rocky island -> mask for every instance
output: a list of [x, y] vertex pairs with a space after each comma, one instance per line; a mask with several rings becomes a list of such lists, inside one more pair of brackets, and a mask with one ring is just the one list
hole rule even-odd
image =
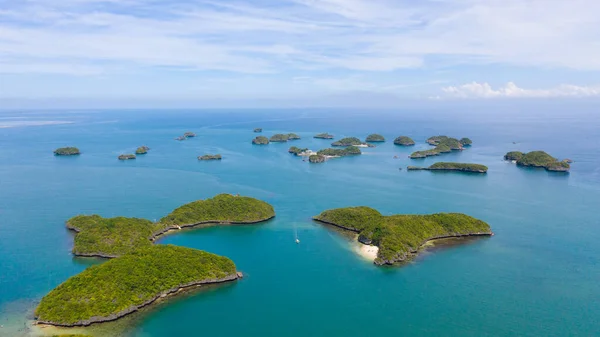
[[314, 138], [319, 139], [334, 139], [334, 136], [330, 134], [326, 133], [322, 133], [315, 135]]
[[261, 128], [255, 128], [253, 131], [253, 132], [258, 133], [262, 133], [263, 129]]
[[286, 142], [290, 140], [296, 140], [301, 139], [301, 137], [294, 133], [291, 133], [287, 134], [276, 134], [272, 136], [269, 140], [271, 141], [269, 142]]
[[216, 155], [206, 154], [208, 155], [203, 155], [198, 157], [198, 160], [206, 161], [207, 160], [222, 160], [222, 158], [221, 154], [214, 154]]
[[415, 144], [414, 140], [412, 138], [405, 136], [399, 136], [394, 140], [394, 144], [396, 145], [405, 146], [414, 146]]
[[136, 155], [132, 154], [122, 154], [118, 156], [118, 160], [124, 161], [127, 160], [131, 160], [136, 159]]
[[519, 166], [528, 167], [535, 167], [544, 168], [548, 171], [559, 172], [568, 172], [570, 168], [569, 160], [568, 159], [560, 161], [543, 151], [534, 151], [527, 153], [517, 151], [513, 151], [507, 153], [504, 157], [505, 160], [511, 161], [515, 163]]
[[54, 155], [59, 156], [67, 156], [80, 155], [80, 150], [76, 147], [62, 147], [64, 148], [59, 148], [53, 151]]
[[179, 141], [182, 141], [187, 139], [190, 138], [196, 137], [196, 134], [192, 132], [185, 132], [183, 135], [176, 138], [175, 139]]
[[296, 156], [304, 156], [314, 154], [307, 148], [299, 148], [295, 146], [293, 146], [289, 148], [288, 152], [295, 155]]
[[267, 137], [263, 136], [259, 136], [252, 140], [252, 143], [255, 145], [267, 145], [269, 144], [269, 140]]
[[[416, 159], [425, 158], [431, 156], [435, 156], [439, 155], [443, 153], [447, 153], [458, 150], [462, 150], [464, 149], [463, 145], [459, 139], [453, 138], [445, 136], [434, 136], [427, 139], [427, 143], [436, 147], [433, 149], [413, 152], [410, 156], [411, 159]], [[467, 138], [463, 138], [464, 141], [467, 142]], [[469, 142], [469, 147], [471, 144]]]
[[438, 162], [428, 167], [424, 167], [408, 166], [407, 169], [409, 171], [426, 170], [431, 171], [457, 171], [461, 172], [482, 173], [487, 173], [488, 167], [483, 165], [477, 164], [465, 163], [443, 162]]
[[354, 146], [350, 146], [345, 148], [331, 148], [319, 150], [316, 154], [310, 155], [309, 160], [310, 163], [322, 163], [331, 158], [335, 158], [349, 156], [359, 155], [362, 153], [359, 147]]
[[150, 148], [146, 146], [142, 146], [137, 148], [135, 153], [136, 155], [140, 155], [147, 154], [147, 153], [150, 149]]
[[367, 135], [366, 142], [385, 142], [385, 137], [379, 134], [372, 134], [368, 136]]
[[309, 158], [309, 162], [312, 163], [323, 163], [326, 161], [326, 157], [324, 155], [320, 155], [316, 154], [317, 155], [310, 155]]
[[472, 140], [468, 138], [464, 137], [466, 138], [461, 138], [459, 141], [463, 147], [467, 146], [471, 146], [472, 144]]
[[375, 209], [365, 206], [334, 209], [325, 211], [312, 219], [320, 222], [336, 226], [359, 234], [358, 239], [361, 243], [378, 247], [378, 251], [374, 263], [378, 265], [390, 265], [405, 261], [417, 255], [422, 246], [426, 243], [433, 240], [448, 238], [476, 236], [489, 236], [493, 235], [489, 225], [485, 222], [461, 213], [440, 213], [428, 215], [398, 215], [384, 216]]
[[369, 146], [365, 143], [364, 143], [359, 139], [355, 137], [346, 137], [348, 138], [344, 138], [332, 143], [331, 145], [335, 147], [346, 147], [351, 146], [361, 147], [365, 147]]
[[141, 249], [101, 264], [92, 266], [77, 275], [73, 276], [44, 296], [35, 311], [35, 315], [38, 324], [45, 324], [70, 327], [77, 326], [87, 326], [91, 324], [116, 320], [151, 304], [162, 297], [178, 293], [179, 290], [214, 283], [233, 281], [240, 277], [233, 262], [228, 258], [195, 249], [166, 245], [159, 245]]
[[302, 138], [298, 135], [294, 133], [289, 133], [288, 136], [288, 140], [298, 140]]

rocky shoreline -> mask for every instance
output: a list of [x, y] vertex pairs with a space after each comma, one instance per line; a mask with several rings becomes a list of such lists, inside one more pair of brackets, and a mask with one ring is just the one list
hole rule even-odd
[[200, 226], [205, 225], [246, 225], [255, 224], [271, 220], [276, 217], [271, 215], [271, 217], [254, 221], [216, 221], [212, 220], [195, 223], [176, 226], [174, 225], [168, 227], [160, 231], [154, 233], [150, 239], [153, 242], [159, 237], [173, 231], [177, 231], [186, 228], [191, 228]]
[[150, 305], [158, 299], [173, 295], [185, 289], [210, 284], [216, 284], [234, 281], [244, 276], [240, 271], [225, 277], [224, 278], [203, 280], [184, 284], [178, 286], [162, 292], [142, 304], [130, 307], [117, 313], [108, 316], [100, 317], [93, 317], [87, 320], [84, 320], [69, 324], [65, 324], [49, 321], [36, 321], [35, 325], [47, 325], [63, 327], [69, 327], [88, 326], [95, 323], [102, 323], [114, 321], [125, 316], [135, 312], [149, 305]]
[[479, 173], [487, 173], [487, 171], [485, 170], [479, 170], [463, 168], [434, 168], [424, 167], [408, 166], [407, 169], [409, 171], [454, 171], [458, 172]]

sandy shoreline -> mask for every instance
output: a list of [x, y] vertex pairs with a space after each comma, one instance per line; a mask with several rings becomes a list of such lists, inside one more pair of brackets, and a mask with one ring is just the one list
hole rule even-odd
[[379, 249], [377, 246], [367, 245], [361, 243], [357, 241], [355, 241], [356, 245], [355, 246], [355, 252], [363, 258], [368, 260], [370, 261], [374, 261], [377, 257], [377, 256]]

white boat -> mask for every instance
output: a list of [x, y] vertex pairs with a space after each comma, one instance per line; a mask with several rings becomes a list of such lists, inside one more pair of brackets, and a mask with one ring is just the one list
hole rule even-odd
[[299, 244], [300, 242], [300, 240], [298, 239], [296, 239], [296, 243]]

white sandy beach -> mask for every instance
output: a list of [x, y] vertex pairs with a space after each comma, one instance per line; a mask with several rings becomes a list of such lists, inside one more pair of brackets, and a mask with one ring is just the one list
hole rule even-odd
[[359, 254], [362, 257], [370, 261], [374, 261], [377, 257], [377, 256], [379, 249], [377, 246], [367, 245], [363, 244], [359, 242], [356, 242], [355, 252]]

